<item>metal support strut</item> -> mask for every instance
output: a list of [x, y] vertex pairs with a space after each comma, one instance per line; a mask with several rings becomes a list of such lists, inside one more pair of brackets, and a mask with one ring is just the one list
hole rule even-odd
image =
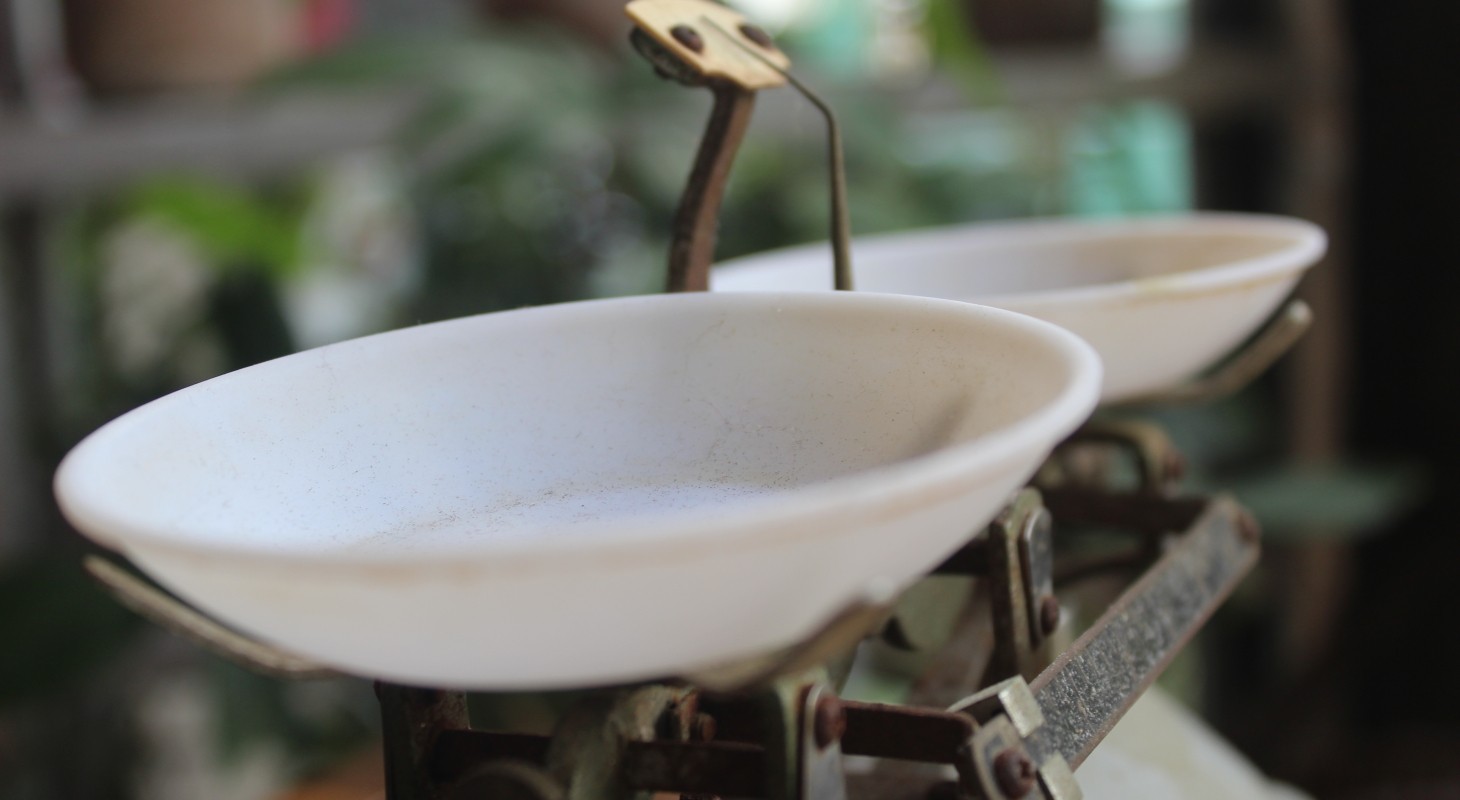
[[753, 111], [755, 91], [789, 84], [807, 98], [825, 118], [827, 124], [831, 219], [835, 289], [852, 289], [849, 225], [841, 132], [830, 106], [788, 71], [789, 61], [766, 33], [728, 8], [705, 0], [634, 0], [625, 9], [636, 25], [630, 36], [633, 46], [652, 64], [659, 75], [687, 86], [711, 88], [715, 104], [673, 224], [667, 284], [668, 292], [709, 290], [720, 206], [733, 162]]
[[730, 170], [754, 109], [755, 94], [729, 82], [717, 82], [711, 86], [714, 96], [714, 107], [706, 129], [686, 188], [674, 219], [667, 285], [668, 292], [705, 291], [709, 289], [710, 268], [713, 262], [719, 212]]

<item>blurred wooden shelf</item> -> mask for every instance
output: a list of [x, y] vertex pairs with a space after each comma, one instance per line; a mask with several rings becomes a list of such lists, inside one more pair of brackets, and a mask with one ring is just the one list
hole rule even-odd
[[322, 156], [348, 149], [390, 142], [419, 106], [419, 95], [399, 92], [339, 93], [300, 92], [274, 95], [161, 99], [94, 106], [66, 130], [55, 130], [23, 118], [0, 117], [0, 198], [17, 195], [46, 197], [103, 190], [151, 175], [185, 172], [252, 178], [283, 174]]
[[384, 800], [384, 766], [380, 745], [377, 744], [344, 763], [324, 777], [299, 786], [275, 796], [270, 800]]
[[[995, 50], [988, 54], [993, 71], [992, 83], [1008, 106], [1024, 110], [1079, 107], [1095, 103], [1145, 99], [1163, 100], [1179, 106], [1197, 117], [1226, 114], [1243, 109], [1284, 102], [1298, 92], [1321, 90], [1327, 87], [1305, 85], [1301, 71], [1294, 68], [1289, 57], [1271, 50], [1223, 45], [1205, 45], [1194, 48], [1168, 67], [1143, 70], [1124, 65], [1098, 48]], [[946, 79], [930, 83], [915, 95], [914, 106], [923, 109], [960, 109], [968, 107], [968, 96], [954, 83]]]
[[1193, 49], [1168, 68], [1143, 71], [1121, 65], [1118, 61], [1099, 51], [993, 52], [993, 62], [1011, 102], [1016, 105], [1071, 104], [1100, 100], [1155, 98], [1168, 100], [1195, 112], [1226, 109], [1279, 98], [1294, 89], [1293, 70], [1284, 68], [1283, 57], [1270, 51], [1219, 46], [1206, 46]]

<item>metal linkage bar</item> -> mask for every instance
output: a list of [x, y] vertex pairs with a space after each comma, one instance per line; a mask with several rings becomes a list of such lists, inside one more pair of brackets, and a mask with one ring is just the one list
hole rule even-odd
[[1217, 498], [1186, 534], [1176, 538], [1165, 554], [1107, 610], [1098, 621], [1030, 685], [1047, 721], [1028, 743], [1035, 756], [1059, 754], [1073, 767], [1077, 767], [1223, 602], [1258, 559], [1258, 529], [1246, 511], [1229, 498]]

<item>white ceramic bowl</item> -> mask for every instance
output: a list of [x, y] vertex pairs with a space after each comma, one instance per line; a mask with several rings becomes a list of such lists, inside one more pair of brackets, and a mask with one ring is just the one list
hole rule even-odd
[[413, 684], [482, 689], [570, 686], [661, 677], [758, 655], [796, 641], [875, 584], [897, 589], [933, 566], [982, 526], [1096, 404], [1100, 367], [1089, 346], [1054, 326], [1007, 312], [934, 299], [873, 295], [700, 293], [546, 306], [421, 326], [308, 351], [224, 376], [160, 399], [101, 428], [66, 457], [55, 482], [62, 509], [75, 525], [205, 611], [257, 637], [346, 671]]
[[[1169, 217], [1111, 221], [1044, 220], [968, 225], [855, 240], [853, 269], [858, 290], [947, 298], [990, 305], [1036, 316], [1075, 332], [1094, 346], [1106, 366], [1102, 400], [1118, 401], [1168, 388], [1210, 367], [1237, 346], [1274, 312], [1302, 275], [1326, 250], [1323, 230], [1305, 221], [1272, 216], [1204, 213]], [[823, 244], [770, 252], [725, 263], [713, 272], [714, 288], [729, 291], [805, 291], [831, 288], [830, 248]]]

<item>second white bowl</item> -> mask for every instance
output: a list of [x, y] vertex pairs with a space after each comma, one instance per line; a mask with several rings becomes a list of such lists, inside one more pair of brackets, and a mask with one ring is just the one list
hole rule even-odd
[[[990, 305], [1045, 319], [1080, 335], [1096, 349], [1106, 366], [1102, 401], [1117, 401], [1165, 389], [1210, 367], [1237, 346], [1277, 309], [1307, 268], [1320, 259], [1327, 245], [1323, 231], [1309, 222], [1274, 216], [1203, 213], [1159, 218], [1101, 221], [1060, 219], [969, 225], [858, 239], [853, 243], [853, 267], [858, 290], [938, 297]], [[725, 263], [713, 271], [713, 288], [729, 291], [802, 291], [831, 289], [829, 248], [823, 244], [758, 254]]]

